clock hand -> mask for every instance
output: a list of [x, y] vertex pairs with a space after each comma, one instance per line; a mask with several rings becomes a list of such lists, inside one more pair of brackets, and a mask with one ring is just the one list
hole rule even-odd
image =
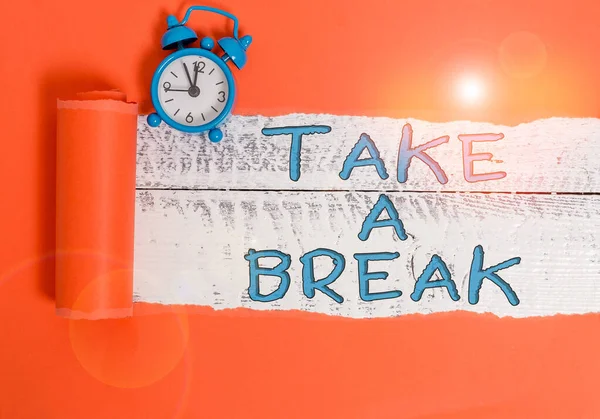
[[183, 92], [189, 92], [189, 89], [165, 89], [166, 92], [170, 91]]
[[188, 80], [190, 84], [190, 87], [194, 86], [193, 82], [192, 81], [190, 74], [187, 67], [186, 63], [183, 63], [184, 69]]
[[198, 69], [199, 66], [197, 62], [195, 62], [194, 65], [194, 73], [195, 73], [193, 86], [197, 86], [198, 72], [199, 72]]

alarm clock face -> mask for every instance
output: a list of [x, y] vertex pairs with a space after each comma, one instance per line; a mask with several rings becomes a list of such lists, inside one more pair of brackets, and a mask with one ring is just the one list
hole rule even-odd
[[[158, 79], [156, 88], [159, 103], [164, 113], [175, 122], [188, 127], [198, 127], [207, 125], [214, 121], [228, 111], [231, 106], [230, 101], [230, 84], [221, 64], [208, 57], [195, 54], [191, 54], [176, 57], [165, 66]], [[220, 59], [215, 56], [216, 60]]]

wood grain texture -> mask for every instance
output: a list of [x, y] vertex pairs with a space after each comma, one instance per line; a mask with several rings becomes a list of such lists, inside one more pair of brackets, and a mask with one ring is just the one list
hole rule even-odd
[[[150, 128], [141, 116], [138, 127], [137, 187], [143, 188], [306, 190], [425, 191], [550, 192], [600, 192], [600, 186], [600, 119], [551, 118], [513, 127], [468, 122], [432, 123], [417, 120], [307, 114], [293, 114], [278, 117], [234, 116], [224, 126], [225, 139], [219, 144], [210, 143], [204, 136], [184, 134], [166, 127]], [[399, 142], [405, 123], [410, 123], [413, 130], [413, 147], [443, 136], [449, 136], [449, 141], [426, 152], [441, 165], [449, 181], [442, 185], [424, 163], [414, 157], [409, 169], [407, 182], [401, 184], [396, 181], [396, 168]], [[502, 171], [508, 173], [504, 179], [469, 183], [464, 178], [462, 145], [458, 134], [503, 133], [504, 139], [494, 142], [473, 144], [473, 153], [493, 153], [493, 159], [474, 163], [475, 173]], [[363, 133], [368, 134], [377, 146], [389, 175], [389, 179], [381, 180], [373, 166], [355, 169], [348, 180], [342, 180], [339, 176], [344, 160]], [[263, 128], [325, 124], [331, 127], [331, 133], [304, 136], [302, 146], [300, 179], [296, 182], [289, 179], [289, 163], [291, 135], [266, 136], [261, 133]]]
[[[518, 317], [597, 312], [600, 307], [600, 257], [597, 234], [600, 227], [600, 198], [595, 196], [489, 194], [389, 193], [407, 232], [407, 240], [399, 240], [391, 228], [374, 229], [368, 241], [360, 241], [357, 236], [366, 217], [380, 193], [343, 192], [182, 191], [137, 191], [135, 300], [155, 303], [204, 305], [220, 309], [243, 307], [262, 310], [299, 310], [356, 318], [367, 318], [462, 310]], [[279, 249], [291, 256], [291, 286], [283, 299], [270, 303], [254, 302], [248, 297], [249, 265], [243, 256], [251, 249]], [[335, 250], [345, 256], [346, 269], [331, 287], [346, 299], [340, 305], [318, 291], [313, 300], [303, 296], [300, 257], [306, 252], [323, 247]], [[521, 263], [498, 273], [509, 284], [521, 300], [513, 307], [498, 287], [488, 280], [484, 281], [478, 305], [471, 305], [467, 300], [468, 274], [476, 245], [482, 245], [485, 253], [483, 266], [488, 267], [514, 257], [522, 257]], [[359, 252], [400, 252], [396, 260], [369, 263], [369, 271], [389, 271], [388, 280], [371, 282], [371, 292], [402, 290], [400, 298], [370, 302], [360, 301], [357, 274], [357, 264], [352, 255]], [[418, 303], [409, 299], [416, 281], [434, 253], [446, 262], [458, 289], [461, 299], [453, 302], [445, 288], [427, 289]], [[167, 177], [162, 181], [200, 182], [208, 172], [196, 172], [197, 163], [191, 162], [190, 176], [162, 171]], [[189, 151], [195, 143], [193, 162], [200, 153], [199, 149], [214, 150], [201, 141], [188, 139]], [[261, 292], [268, 293], [278, 281], [274, 277], [262, 277]], [[331, 270], [330, 261], [316, 264], [317, 279]], [[229, 169], [244, 161], [241, 156], [230, 156]], [[224, 161], [214, 166], [209, 163], [207, 170], [226, 166]], [[238, 176], [236, 182], [244, 184], [243, 176]], [[176, 149], [169, 155], [178, 155], [182, 149]], [[270, 158], [263, 163], [272, 169]], [[266, 169], [263, 173], [278, 174]]]

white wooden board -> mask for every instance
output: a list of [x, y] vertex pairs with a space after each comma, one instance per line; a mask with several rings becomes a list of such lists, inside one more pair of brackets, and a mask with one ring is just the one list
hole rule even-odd
[[[224, 127], [225, 139], [217, 144], [210, 143], [204, 136], [184, 134], [166, 127], [150, 128], [140, 116], [138, 136], [137, 183], [139, 188], [306, 190], [425, 191], [555, 192], [600, 192], [600, 120], [559, 118], [536, 121], [514, 127], [468, 122], [432, 123], [410, 119], [397, 119], [348, 116], [292, 114], [278, 117], [233, 116]], [[447, 136], [448, 141], [426, 151], [445, 173], [441, 183], [429, 167], [416, 157], [412, 159], [406, 182], [397, 181], [397, 168], [399, 144], [406, 124], [411, 124], [413, 148], [437, 138]], [[387, 178], [382, 180], [373, 166], [355, 168], [346, 181], [339, 177], [344, 161], [363, 134], [367, 134], [375, 144], [385, 165]], [[473, 162], [474, 173], [503, 172], [507, 175], [501, 179], [470, 182], [465, 181], [463, 143], [458, 137], [465, 134], [502, 134], [502, 139], [491, 142], [475, 142], [472, 146], [473, 153], [493, 153], [489, 161]], [[290, 159], [291, 135], [265, 135], [262, 130], [297, 126], [321, 126], [313, 129], [330, 132], [303, 136], [299, 177], [295, 182], [290, 177]]]
[[[388, 193], [404, 225], [407, 238], [401, 241], [391, 227], [374, 229], [366, 242], [358, 238], [363, 222], [380, 195], [376, 192], [339, 192], [191, 191], [143, 190], [137, 195], [135, 266], [135, 300], [146, 302], [205, 305], [220, 309], [243, 307], [261, 310], [296, 310], [359, 318], [379, 317], [460, 310], [518, 317], [596, 312], [600, 306], [600, 254], [598, 250], [598, 233], [600, 229], [600, 197], [590, 196], [492, 194]], [[153, 153], [141, 155], [142, 178], [152, 184], [189, 186], [210, 185], [211, 181], [223, 182], [225, 171], [234, 167], [245, 168], [229, 172], [237, 186], [281, 187], [286, 184], [274, 146], [264, 146], [269, 153], [253, 162], [239, 138], [235, 141], [224, 141], [223, 146], [232, 152], [228, 160], [198, 164], [197, 157], [218, 149], [199, 140], [188, 139], [188, 146], [176, 146], [165, 156], [166, 160], [182, 155], [184, 148], [190, 152], [192, 161], [187, 173], [181, 171], [178, 159], [173, 170], [144, 171], [143, 161]], [[260, 302], [249, 299], [249, 262], [243, 258], [250, 250], [277, 249], [291, 256], [290, 287], [284, 297], [272, 302]], [[303, 294], [301, 255], [317, 248], [333, 249], [343, 255], [346, 263], [344, 272], [329, 286], [345, 299], [339, 304], [318, 290], [312, 299]], [[503, 292], [489, 280], [484, 280], [477, 305], [468, 302], [469, 274], [475, 248], [478, 244], [484, 249], [483, 269], [519, 256], [520, 263], [498, 272], [518, 296], [519, 304], [511, 305]], [[395, 260], [369, 263], [369, 271], [388, 271], [389, 279], [370, 281], [370, 292], [401, 290], [401, 297], [376, 301], [360, 300], [357, 267], [354, 253], [399, 252]], [[410, 298], [417, 279], [435, 253], [444, 260], [460, 295], [458, 302], [451, 299], [446, 288], [428, 289], [417, 303]], [[271, 292], [278, 282], [277, 278], [263, 277], [259, 288], [264, 295]], [[317, 280], [329, 273], [332, 265], [328, 263], [316, 263]], [[551, 172], [556, 186], [561, 175], [574, 188], [576, 176]], [[333, 169], [331, 158], [340, 163], [332, 154], [320, 161], [323, 171]], [[589, 188], [597, 184], [598, 176], [578, 177]], [[317, 165], [313, 165], [312, 181], [324, 187], [334, 186], [317, 179]], [[256, 122], [245, 127], [249, 132], [264, 125]], [[370, 124], [366, 118], [363, 123], [354, 128], [358, 131]], [[368, 175], [357, 177], [365, 186]], [[263, 138], [260, 144], [279, 142]], [[246, 144], [259, 143], [251, 138]], [[534, 174], [525, 167], [521, 172]]]

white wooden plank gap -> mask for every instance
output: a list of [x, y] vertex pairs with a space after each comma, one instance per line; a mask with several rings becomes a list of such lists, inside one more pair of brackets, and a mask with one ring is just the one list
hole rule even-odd
[[[393, 227], [374, 228], [365, 241], [359, 238], [365, 219], [382, 194], [376, 192], [152, 191], [137, 192], [135, 247], [135, 300], [155, 303], [204, 305], [220, 309], [244, 307], [260, 310], [297, 310], [357, 318], [370, 318], [460, 310], [516, 317], [600, 312], [600, 258], [598, 233], [600, 228], [600, 196], [491, 194], [386, 193], [403, 224], [405, 236]], [[249, 249], [257, 251], [272, 249], [289, 256], [289, 288], [279, 299], [263, 302], [251, 299]], [[208, 187], [210, 178], [220, 184], [227, 176], [237, 186], [257, 187], [250, 181], [262, 177], [248, 174], [262, 163], [255, 160], [251, 163], [237, 155], [228, 164], [204, 162], [211, 171], [201, 174], [190, 166], [188, 174], [166, 171], [143, 175], [163, 182]], [[344, 258], [343, 270], [328, 287], [344, 299], [340, 303], [303, 278], [303, 259], [306, 274], [314, 271], [306, 254], [316, 249], [327, 249]], [[511, 297], [489, 279], [483, 279], [476, 305], [469, 301], [477, 272], [506, 261], [512, 265], [496, 272], [515, 294]], [[450, 276], [456, 288], [455, 294], [450, 287], [426, 288], [415, 293], [415, 284], [433, 258], [439, 268], [431, 279], [441, 278], [442, 272]], [[269, 163], [279, 152], [269, 145], [261, 185], [276, 184], [287, 168]], [[188, 141], [188, 148], [197, 158], [200, 148], [212, 156], [214, 149], [202, 141], [185, 137], [174, 142], [170, 156], [179, 155], [181, 142]], [[278, 289], [280, 277], [260, 276], [255, 295], [268, 295]], [[314, 259], [315, 280], [326, 278], [334, 267], [329, 256]], [[370, 253], [385, 253], [384, 260], [367, 262], [359, 281], [359, 266]], [[328, 167], [332, 154], [321, 160], [312, 152], [306, 159]], [[251, 132], [252, 126], [279, 125], [284, 121], [253, 122], [243, 130]], [[390, 298], [369, 301], [369, 295], [394, 291]], [[242, 138], [223, 146], [234, 154], [244, 151], [236, 148]], [[365, 281], [372, 272], [388, 272], [387, 278]], [[271, 267], [281, 259], [262, 259], [256, 265]], [[558, 152], [576, 170], [574, 155]], [[545, 131], [539, 124], [525, 128], [532, 133]], [[595, 186], [596, 174], [579, 180]], [[371, 120], [363, 118], [359, 124], [361, 130]], [[322, 123], [327, 117], [313, 118], [309, 121]], [[255, 146], [273, 141], [261, 139]], [[317, 181], [318, 173], [313, 171], [312, 180]], [[570, 183], [576, 180], [563, 173]], [[590, 174], [598, 169], [587, 167]]]

